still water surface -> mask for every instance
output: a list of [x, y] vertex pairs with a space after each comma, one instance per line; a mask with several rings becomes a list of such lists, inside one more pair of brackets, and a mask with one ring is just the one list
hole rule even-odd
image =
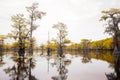
[[106, 76], [106, 74], [109, 74], [114, 72], [114, 58], [111, 53], [106, 53], [108, 52], [103, 53], [97, 52], [96, 53], [92, 52], [88, 53], [74, 52], [66, 52], [65, 56], [64, 58], [60, 58], [55, 55], [55, 54], [51, 56], [46, 56], [46, 54], [40, 56], [41, 52], [35, 52], [33, 57], [28, 57], [23, 60], [17, 58], [14, 52], [3, 52], [0, 58], [0, 80], [108, 80]]

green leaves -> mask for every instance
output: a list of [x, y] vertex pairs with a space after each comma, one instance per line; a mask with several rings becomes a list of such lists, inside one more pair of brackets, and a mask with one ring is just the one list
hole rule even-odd
[[27, 26], [26, 17], [25, 19], [23, 14], [15, 14], [17, 15], [13, 15], [11, 18], [11, 19], [13, 22], [12, 27], [18, 29], [18, 27], [26, 27]]
[[104, 21], [105, 23], [105, 32], [109, 34], [110, 35], [114, 35], [115, 33], [115, 32], [119, 31], [120, 15], [120, 9], [112, 8], [111, 9], [102, 11], [103, 15], [102, 17], [101, 15], [100, 21]]
[[38, 10], [38, 5], [40, 4], [36, 3], [33, 3], [31, 6], [27, 7], [26, 8], [29, 13], [29, 16], [31, 20], [36, 21], [37, 19], [41, 19], [43, 15], [44, 16], [46, 13]]
[[64, 44], [64, 43], [66, 39], [67, 33], [68, 35], [66, 24], [62, 23], [63, 22], [58, 22], [58, 23], [53, 25], [52, 27], [58, 30], [57, 36], [58, 36], [57, 40], [58, 44]]
[[11, 18], [11, 19], [13, 22], [12, 26], [13, 28], [12, 33], [9, 33], [8, 35], [10, 38], [14, 38], [15, 40], [19, 39], [23, 40], [23, 39], [28, 37], [29, 28], [28, 30], [27, 26], [27, 22], [26, 19], [23, 14], [15, 14], [17, 15], [13, 15]]

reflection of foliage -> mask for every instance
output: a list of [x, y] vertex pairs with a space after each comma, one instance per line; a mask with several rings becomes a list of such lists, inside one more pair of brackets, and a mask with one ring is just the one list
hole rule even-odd
[[115, 57], [115, 61], [112, 67], [114, 68], [114, 72], [109, 73], [105, 73], [106, 76], [108, 80], [120, 80], [120, 57], [116, 58], [118, 57]]
[[0, 61], [0, 67], [2, 67], [5, 63], [5, 62]]
[[110, 63], [113, 63], [114, 61], [114, 57], [111, 52], [92, 52], [88, 54], [92, 57], [90, 58], [93, 58], [98, 59], [106, 61]]
[[120, 79], [116, 79], [116, 75], [113, 73], [109, 73], [111, 74], [105, 74], [108, 80], [118, 80]]
[[[93, 51], [89, 52], [89, 50], [87, 54], [89, 59], [92, 58], [93, 58], [106, 61], [110, 63], [114, 63], [114, 55], [113, 57], [112, 52], [108, 51]], [[81, 52], [75, 51], [70, 51], [67, 53], [69, 53], [73, 56], [85, 56], [85, 54]]]
[[18, 64], [13, 66], [14, 67], [9, 67], [6, 69], [3, 70], [7, 73], [5, 74], [9, 74], [10, 77], [12, 77], [12, 80], [17, 80], [26, 78], [28, 74], [27, 69], [28, 68], [26, 64], [25, 66], [25, 63], [23, 61], [19, 61]]
[[88, 52], [84, 52], [83, 54], [82, 63], [87, 63], [91, 61], [91, 58], [89, 53]]
[[35, 66], [35, 64], [32, 60], [34, 59], [30, 58], [29, 61], [29, 80], [38, 80], [34, 77], [36, 76], [31, 75], [31, 68], [32, 70]]
[[64, 58], [61, 58], [57, 57], [54, 64], [55, 64], [57, 68], [58, 74], [57, 76], [53, 76], [52, 79], [55, 80], [67, 80], [67, 75], [68, 71], [66, 67], [67, 64], [72, 62], [69, 60], [69, 61]]
[[66, 60], [65, 63], [66, 66], [69, 66], [71, 64], [71, 60]]
[[6, 62], [1, 62], [0, 60], [0, 67], [2, 67], [5, 63]]
[[109, 67], [113, 69], [114, 68], [114, 64], [112, 63], [110, 63]]
[[3, 52], [0, 52], [0, 67], [4, 65], [6, 63], [4, 62], [3, 61], [3, 54], [4, 56]]
[[9, 76], [10, 76], [12, 80], [23, 80], [27, 78], [29, 78], [29, 80], [38, 80], [35, 78], [36, 77], [31, 74], [31, 69], [35, 67], [35, 64], [32, 60], [32, 58], [28, 59], [29, 60], [21, 58], [12, 57], [13, 60], [14, 58], [13, 62], [14, 61], [18, 64], [11, 66], [13, 67], [9, 67], [6, 69], [3, 70], [7, 73], [5, 74], [9, 74]]

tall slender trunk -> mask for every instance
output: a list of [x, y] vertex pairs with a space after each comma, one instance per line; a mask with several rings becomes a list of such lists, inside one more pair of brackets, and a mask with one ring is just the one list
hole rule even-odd
[[63, 54], [62, 41], [62, 33], [60, 29], [60, 35], [59, 39], [60, 37], [59, 49], [59, 55], [61, 58]]
[[113, 38], [114, 44], [114, 54], [118, 54], [116, 55], [120, 54], [119, 52], [120, 48], [119, 50], [119, 43], [118, 45], [119, 41], [118, 39], [119, 39], [118, 31], [119, 31], [118, 23], [115, 23], [115, 19], [113, 17], [113, 19], [114, 23], [113, 21], [114, 27], [114, 34]]
[[21, 31], [21, 26], [19, 26], [19, 42], [18, 40], [19, 44], [19, 51], [18, 49], [19, 58], [21, 55], [24, 59], [25, 50], [25, 47], [23, 41], [22, 35], [20, 34], [22, 34]]
[[33, 43], [32, 38], [33, 26], [33, 14], [31, 17], [30, 30], [30, 46], [29, 51], [30, 55], [33, 55]]
[[31, 68], [32, 62], [32, 58], [30, 58], [29, 61], [29, 69], [28, 67], [29, 71], [29, 80], [31, 80], [31, 76], [32, 78], [31, 73]]

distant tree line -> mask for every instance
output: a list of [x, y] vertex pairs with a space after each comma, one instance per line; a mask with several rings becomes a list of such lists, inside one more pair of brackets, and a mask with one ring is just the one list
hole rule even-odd
[[[69, 45], [64, 44], [63, 48], [69, 50], [81, 50], [85, 49], [90, 50], [90, 49], [97, 50], [113, 50], [113, 38], [108, 38], [100, 40], [92, 41], [88, 39], [82, 39], [80, 43], [74, 43], [69, 40], [68, 40], [67, 44], [68, 42]], [[17, 51], [19, 43], [17, 42], [15, 42], [11, 44], [5, 44], [4, 42], [3, 46], [5, 50], [6, 49], [12, 50], [10, 49], [15, 50], [16, 49]], [[51, 40], [49, 43], [49, 45], [52, 50], [56, 50], [58, 48], [58, 44]], [[48, 48], [48, 44], [47, 43], [45, 44], [39, 45], [35, 45], [34, 48], [34, 49], [39, 50], [41, 49], [41, 46], [45, 48], [43, 49], [47, 49]], [[27, 50], [28, 48], [29, 50], [29, 47], [30, 43], [28, 42], [27, 41], [25, 46]], [[35, 41], [33, 42], [35, 43]]]
[[109, 38], [100, 40], [92, 41], [89, 39], [82, 39], [80, 43], [73, 43], [70, 45], [66, 47], [66, 49], [79, 51], [82, 50], [88, 51], [91, 50], [113, 50], [113, 39], [112, 38]]
[[[63, 44], [65, 45], [63, 46], [64, 50], [68, 50], [71, 51], [69, 50], [74, 51], [86, 50], [84, 51], [88, 50], [86, 51], [93, 50], [113, 50], [113, 38], [109, 38], [100, 40], [92, 41], [89, 39], [82, 39], [80, 43], [73, 43], [72, 41], [68, 40], [66, 40], [67, 44]], [[50, 41], [49, 43], [49, 47], [50, 46], [52, 50], [56, 50], [58, 46], [54, 41]], [[45, 44], [44, 47], [45, 48], [48, 46]], [[70, 45], [67, 45], [68, 44]]]

